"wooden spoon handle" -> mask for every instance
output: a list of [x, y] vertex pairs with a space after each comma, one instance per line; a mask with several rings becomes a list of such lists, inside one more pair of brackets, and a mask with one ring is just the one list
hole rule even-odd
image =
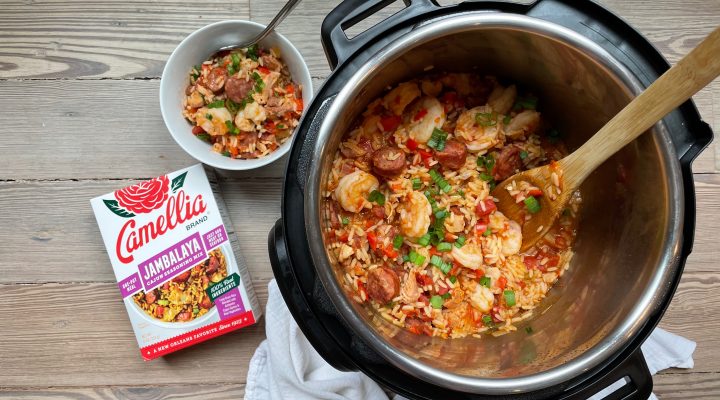
[[565, 187], [577, 188], [587, 176], [591, 172], [611, 156], [648, 129], [667, 114], [708, 84], [720, 74], [720, 28], [717, 28], [694, 49], [660, 77], [638, 96], [634, 99], [580, 148], [559, 162], [565, 174]]

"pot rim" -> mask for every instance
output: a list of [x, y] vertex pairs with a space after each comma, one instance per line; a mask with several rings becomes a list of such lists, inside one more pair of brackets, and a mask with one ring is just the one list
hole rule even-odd
[[[543, 389], [563, 383], [615, 358], [640, 331], [654, 313], [667, 293], [667, 282], [675, 276], [679, 263], [684, 215], [684, 200], [679, 162], [668, 131], [662, 121], [653, 127], [653, 134], [661, 149], [660, 160], [666, 168], [669, 195], [668, 221], [662, 247], [664, 251], [643, 295], [618, 326], [595, 345], [567, 363], [533, 374], [509, 378], [482, 378], [456, 374], [430, 366], [400, 351], [391, 345], [359, 316], [337, 279], [327, 255], [320, 224], [321, 209], [322, 162], [311, 163], [305, 190], [304, 209], [309, 248], [317, 274], [333, 304], [347, 324], [372, 348], [390, 363], [413, 376], [450, 389], [492, 395], [525, 393]], [[434, 39], [471, 29], [518, 29], [559, 41], [578, 50], [612, 73], [633, 96], [639, 94], [644, 89], [627, 68], [600, 46], [578, 33], [557, 24], [522, 15], [483, 11], [464, 13], [430, 21], [384, 46], [353, 74], [333, 101], [321, 126], [313, 150], [314, 155], [323, 154], [334, 127], [346, 104], [353, 98], [355, 91], [374, 75], [376, 68], [429, 39]]]

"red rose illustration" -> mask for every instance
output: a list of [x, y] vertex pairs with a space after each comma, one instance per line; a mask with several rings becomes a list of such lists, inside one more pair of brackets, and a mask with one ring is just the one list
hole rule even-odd
[[120, 206], [136, 214], [147, 213], [162, 206], [168, 197], [169, 183], [167, 176], [163, 175], [117, 191], [114, 194]]

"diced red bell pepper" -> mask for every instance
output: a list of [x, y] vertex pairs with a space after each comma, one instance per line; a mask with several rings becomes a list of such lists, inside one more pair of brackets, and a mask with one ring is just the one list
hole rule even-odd
[[270, 73], [270, 70], [266, 67], [262, 66], [257, 67], [258, 71], [266, 75]]
[[155, 309], [155, 313], [156, 317], [161, 318], [163, 317], [165, 309], [163, 306], [158, 305]]
[[490, 214], [497, 209], [496, 205], [492, 198], [487, 198], [476, 205], [476, 214], [479, 216], [485, 216]]
[[294, 94], [295, 90], [294, 85], [290, 84], [288, 84], [285, 89], [286, 93], [290, 94]]
[[528, 195], [536, 197], [544, 195], [543, 194], [543, 192], [539, 189], [533, 189], [529, 191], [528, 190]]
[[442, 295], [441, 296], [447, 293], [448, 293], [449, 289], [448, 287], [438, 285], [438, 292], [437, 290], [438, 295]]
[[389, 244], [389, 245], [383, 248], [382, 250], [384, 255], [385, 255], [389, 258], [393, 259], [398, 257], [398, 253], [394, 248], [392, 244]]
[[477, 234], [481, 235], [482, 234], [487, 230], [489, 223], [489, 216], [487, 215], [483, 215], [478, 217], [475, 228]]
[[294, 99], [296, 106], [296, 112], [302, 112], [302, 111], [304, 108], [304, 103], [302, 98], [296, 98]]
[[366, 236], [369, 244], [372, 249], [375, 250], [377, 247], [377, 239], [376, 235], [372, 232], [368, 232]]
[[483, 270], [481, 269], [476, 269], [475, 271], [475, 275], [477, 279], [479, 279], [485, 276], [485, 274]]
[[195, 135], [202, 134], [200, 133], [205, 133], [204, 129], [202, 127], [198, 126], [194, 126], [192, 129], [192, 133]]
[[415, 151], [418, 147], [418, 143], [414, 140], [412, 139], [408, 139], [406, 143], [406, 147], [411, 151]]
[[504, 290], [507, 284], [507, 280], [504, 276], [500, 276], [497, 281], [497, 286], [502, 290]]
[[428, 114], [428, 110], [424, 108], [421, 108], [418, 112], [413, 118], [414, 121], [418, 121], [422, 119], [424, 116]]
[[399, 126], [402, 121], [402, 120], [400, 116], [384, 116], [380, 118], [380, 123], [383, 129], [383, 131], [387, 132], [389, 131], [393, 131]]

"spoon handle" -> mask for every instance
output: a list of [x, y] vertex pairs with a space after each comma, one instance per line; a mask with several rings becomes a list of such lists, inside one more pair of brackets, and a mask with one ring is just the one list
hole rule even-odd
[[275, 17], [271, 21], [264, 30], [251, 40], [251, 43], [258, 43], [270, 34], [290, 13], [300, 2], [302, 0], [289, 0], [281, 9]]
[[584, 144], [577, 150], [559, 162], [565, 174], [564, 180], [567, 186], [574, 188], [578, 187], [590, 173], [611, 156], [648, 129], [667, 114], [708, 84], [720, 74], [720, 28], [717, 28], [694, 49], [660, 77], [625, 107]]

